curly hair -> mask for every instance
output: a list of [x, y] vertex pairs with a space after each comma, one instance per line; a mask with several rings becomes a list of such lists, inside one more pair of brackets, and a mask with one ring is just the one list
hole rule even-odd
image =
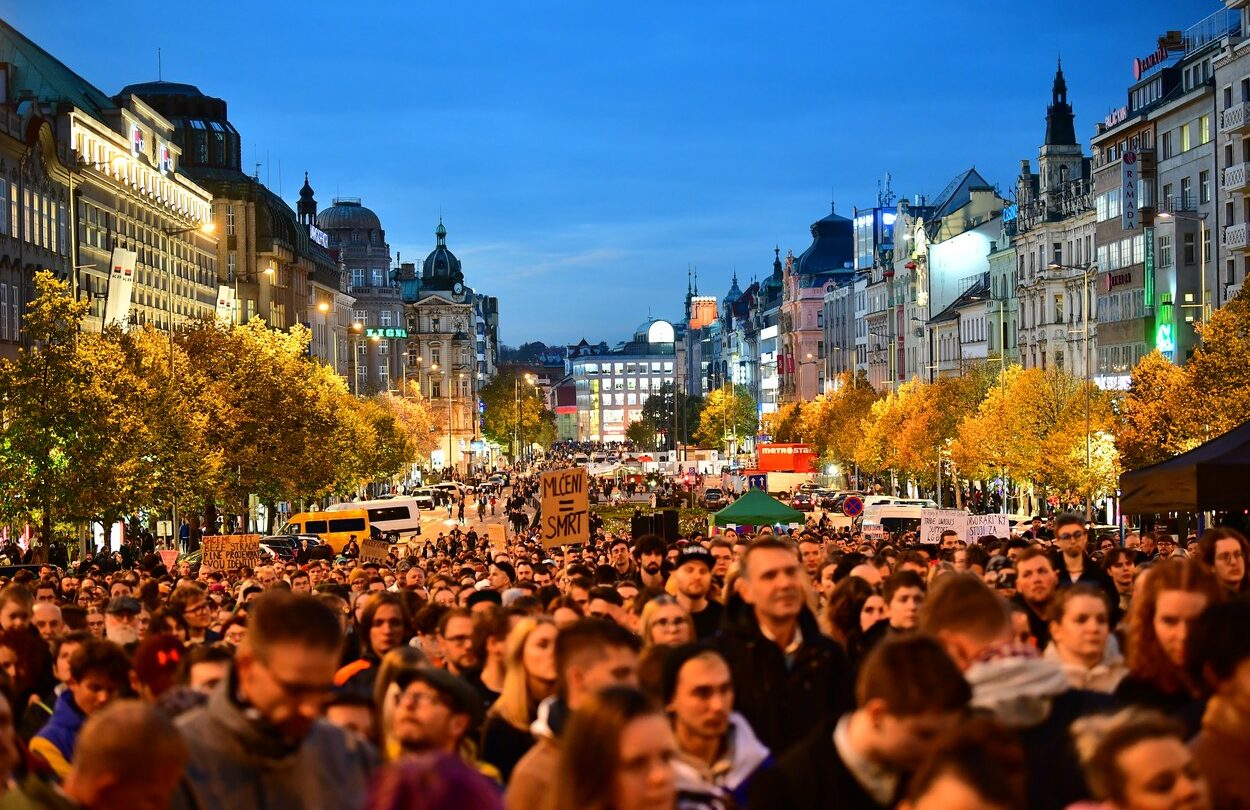
[[1127, 644], [1128, 648], [1127, 663], [1131, 675], [1150, 682], [1166, 693], [1173, 694], [1184, 691], [1195, 693], [1195, 687], [1186, 671], [1171, 660], [1161, 646], [1155, 631], [1154, 624], [1158, 596], [1167, 591], [1182, 591], [1206, 596], [1208, 605], [1223, 601], [1222, 589], [1212, 573], [1196, 562], [1185, 559], [1170, 559], [1155, 564], [1139, 583], [1130, 610], [1128, 621]]

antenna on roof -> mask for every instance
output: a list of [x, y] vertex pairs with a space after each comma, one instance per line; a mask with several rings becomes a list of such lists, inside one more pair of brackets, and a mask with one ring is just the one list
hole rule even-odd
[[158, 81], [163, 81], [163, 72], [162, 67], [161, 48], [159, 47], [157, 48], [158, 62]]
[[282, 176], [281, 160], [278, 161], [279, 176], [278, 185], [278, 195], [280, 199], [282, 196]]

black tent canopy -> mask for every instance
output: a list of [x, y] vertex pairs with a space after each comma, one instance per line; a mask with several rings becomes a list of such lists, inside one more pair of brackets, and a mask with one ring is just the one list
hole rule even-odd
[[1151, 466], [1124, 473], [1120, 477], [1121, 502], [1120, 509], [1123, 514], [1150, 514], [1172, 512], [1194, 512], [1241, 510], [1250, 507], [1250, 422], [1246, 422], [1233, 430], [1215, 438], [1186, 453]]

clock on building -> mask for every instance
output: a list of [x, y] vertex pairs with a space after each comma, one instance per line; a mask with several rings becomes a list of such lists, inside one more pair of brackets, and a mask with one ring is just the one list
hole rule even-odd
[[458, 296], [462, 294], [464, 289], [463, 284], [457, 281], [453, 286], [452, 290], [453, 294]]

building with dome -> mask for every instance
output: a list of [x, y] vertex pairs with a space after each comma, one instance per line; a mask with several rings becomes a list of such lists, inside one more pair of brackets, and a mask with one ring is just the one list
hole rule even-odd
[[576, 392], [577, 414], [576, 440], [580, 441], [623, 442], [630, 423], [639, 419], [647, 398], [667, 384], [684, 391], [686, 384], [684, 370], [686, 360], [682, 332], [669, 321], [650, 318], [638, 326], [630, 340], [610, 349], [604, 344], [592, 345], [584, 341], [567, 347], [566, 364]]
[[451, 468], [463, 473], [473, 468], [490, 468], [495, 458], [480, 434], [478, 393], [495, 374], [498, 354], [498, 299], [480, 293], [467, 286], [461, 262], [447, 245], [447, 229], [441, 220], [435, 230], [435, 244], [418, 269], [415, 263], [401, 264], [397, 277], [405, 310], [404, 376], [431, 402], [436, 415], [444, 415], [441, 440], [430, 456], [434, 469]]
[[221, 271], [217, 294], [219, 318], [241, 324], [258, 317], [275, 329], [287, 330], [300, 323], [312, 331], [311, 353], [345, 376], [348, 368], [348, 331], [353, 313], [344, 273], [329, 250], [328, 240], [308, 212], [310, 202], [315, 215], [315, 200], [306, 175], [298, 213], [254, 176], [245, 173], [241, 166], [242, 138], [228, 119], [226, 101], [208, 96], [190, 84], [159, 81], [130, 85], [121, 94], [139, 99], [172, 124], [172, 143], [180, 151], [182, 170], [212, 194], [212, 219], [215, 224], [216, 265]]
[[351, 367], [349, 377], [353, 390], [362, 395], [386, 391], [402, 386], [405, 319], [399, 284], [392, 274], [390, 250], [379, 217], [357, 198], [339, 197], [334, 199], [331, 206], [319, 211], [312, 205], [310, 212], [315, 214], [317, 229], [325, 234], [329, 251], [346, 273], [347, 291], [354, 299], [348, 338]]

